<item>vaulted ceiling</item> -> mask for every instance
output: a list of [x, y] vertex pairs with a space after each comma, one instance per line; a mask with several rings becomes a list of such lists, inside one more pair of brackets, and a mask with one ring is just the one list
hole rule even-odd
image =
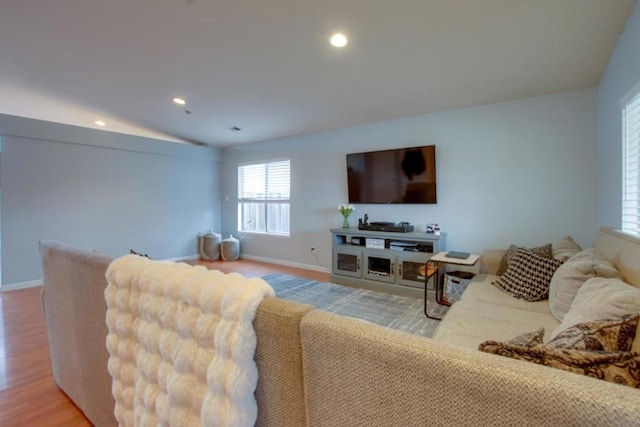
[[[96, 128], [94, 120], [105, 120], [107, 130], [222, 146], [268, 140], [414, 115], [535, 96], [597, 85], [635, 0], [269, 0], [0, 0], [0, 112]], [[330, 36], [338, 30], [348, 36], [349, 43], [341, 50], [328, 44]], [[186, 99], [184, 107], [171, 102], [175, 96]]]

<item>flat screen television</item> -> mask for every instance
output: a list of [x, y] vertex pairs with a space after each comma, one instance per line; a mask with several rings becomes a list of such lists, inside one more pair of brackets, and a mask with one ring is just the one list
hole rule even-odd
[[437, 204], [436, 183], [436, 168], [435, 145], [347, 154], [348, 200], [353, 204]]

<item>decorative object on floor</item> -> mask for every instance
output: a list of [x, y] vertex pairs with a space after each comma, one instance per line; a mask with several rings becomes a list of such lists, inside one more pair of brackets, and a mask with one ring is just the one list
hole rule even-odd
[[207, 232], [198, 234], [198, 252], [201, 259], [206, 260], [215, 260], [219, 259], [220, 255], [220, 251], [221, 235], [213, 232], [211, 229]]
[[340, 204], [338, 207], [339, 212], [341, 213], [343, 217], [343, 221], [342, 228], [349, 228], [349, 225], [348, 218], [350, 215], [355, 209], [354, 205], [350, 205]]
[[[426, 318], [423, 313], [423, 299], [410, 298], [343, 286], [331, 283], [315, 281], [309, 279], [276, 273], [261, 277], [275, 290], [277, 297], [306, 304], [312, 305], [319, 309], [342, 315], [361, 319], [382, 326], [408, 333], [425, 337], [432, 337], [439, 322]], [[448, 307], [438, 306], [433, 310], [440, 316], [444, 315]]]
[[233, 261], [238, 259], [240, 254], [240, 240], [233, 237], [233, 235], [229, 235], [229, 237], [222, 240], [221, 249], [221, 256], [224, 261]]

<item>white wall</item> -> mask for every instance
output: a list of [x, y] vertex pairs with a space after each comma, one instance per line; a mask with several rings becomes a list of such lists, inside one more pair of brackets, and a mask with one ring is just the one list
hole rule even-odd
[[336, 207], [347, 200], [346, 153], [390, 148], [436, 144], [438, 199], [437, 205], [359, 205], [351, 218], [353, 223], [367, 211], [371, 221], [409, 221], [422, 231], [427, 223], [439, 223], [447, 235], [447, 248], [476, 252], [488, 247], [504, 247], [509, 244], [536, 245], [552, 242], [570, 233], [583, 246], [591, 245], [597, 229], [597, 169], [596, 89], [588, 89], [554, 95], [413, 117], [263, 143], [239, 146], [223, 150], [223, 196], [229, 196], [222, 204], [223, 232], [237, 234], [237, 163], [290, 157], [292, 162], [291, 237], [278, 237], [246, 233], [242, 242], [242, 253], [250, 256], [310, 265], [317, 264], [309, 248], [316, 247], [322, 267], [330, 267], [330, 228], [340, 227], [341, 219]]
[[38, 240], [52, 239], [115, 256], [125, 255], [131, 249], [146, 253], [155, 259], [177, 258], [196, 254], [196, 238], [198, 231], [220, 228], [220, 188], [219, 149], [180, 144], [4, 115], [0, 115], [0, 134], [2, 138], [2, 153], [0, 175], [2, 186], [1, 221], [2, 253], [2, 285], [13, 285], [39, 279], [41, 275]]
[[622, 152], [621, 101], [632, 92], [640, 92], [640, 3], [636, 3], [600, 82], [598, 90], [598, 185], [599, 225], [620, 227], [622, 215], [621, 207], [622, 199]]

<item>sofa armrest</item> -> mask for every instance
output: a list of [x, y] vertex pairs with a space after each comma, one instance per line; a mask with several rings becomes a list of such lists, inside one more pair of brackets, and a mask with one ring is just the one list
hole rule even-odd
[[496, 274], [499, 268], [501, 261], [503, 257], [507, 250], [501, 249], [487, 249], [481, 252], [480, 259], [480, 273], [485, 274]]
[[321, 311], [316, 309], [303, 317], [301, 327], [307, 420], [309, 426], [420, 425], [474, 425], [483, 424], [497, 426], [617, 425], [637, 425], [640, 419], [640, 392], [631, 388], [535, 364], [449, 345]]
[[106, 346], [107, 326], [105, 321], [107, 308], [104, 293], [106, 286], [105, 272], [112, 258], [53, 241], [42, 241], [39, 246], [42, 261], [43, 283], [41, 294], [41, 301], [45, 318], [54, 380], [94, 425], [103, 426], [117, 425], [114, 413], [115, 402], [112, 393], [112, 381], [107, 368], [108, 354]]
[[306, 426], [300, 334], [300, 322], [304, 315], [313, 309], [312, 306], [270, 297], [266, 297], [262, 301], [256, 313], [253, 324], [255, 329], [257, 342], [255, 358], [259, 374], [255, 395], [258, 406], [257, 426]]

